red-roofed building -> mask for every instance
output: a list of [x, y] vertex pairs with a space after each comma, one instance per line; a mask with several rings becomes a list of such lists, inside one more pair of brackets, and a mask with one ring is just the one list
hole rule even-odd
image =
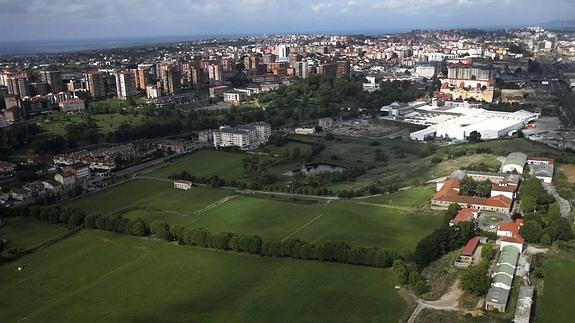
[[445, 209], [451, 204], [455, 203], [459, 205], [463, 208], [473, 208], [482, 211], [489, 211], [500, 212], [505, 214], [509, 214], [512, 208], [513, 200], [503, 195], [498, 195], [487, 198], [483, 197], [479, 197], [459, 195], [459, 188], [461, 181], [458, 179], [449, 179], [445, 181], [441, 187], [432, 199], [432, 207], [436, 208]]
[[479, 209], [467, 208], [462, 208], [458, 213], [451, 221], [450, 219], [450, 226], [460, 224], [458, 223], [465, 222], [469, 222], [474, 220], [478, 218], [479, 213]]
[[506, 223], [502, 223], [498, 225], [497, 230], [497, 236], [500, 238], [496, 241], [500, 246], [501, 249], [508, 245], [512, 245], [518, 248], [522, 252], [525, 242], [519, 232], [520, 228], [522, 227], [524, 222], [523, 219], [518, 219], [514, 222]]
[[473, 256], [474, 253], [476, 249], [480, 242], [480, 237], [474, 237], [469, 240], [464, 249], [462, 255], [467, 256]]

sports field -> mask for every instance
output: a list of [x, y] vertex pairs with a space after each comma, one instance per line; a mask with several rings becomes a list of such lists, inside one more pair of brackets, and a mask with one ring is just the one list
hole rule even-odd
[[[407, 306], [395, 291], [390, 270], [308, 261], [268, 258], [257, 256], [213, 251], [99, 231], [84, 230], [70, 238], [0, 267], [0, 310], [3, 322], [211, 322], [398, 322]], [[22, 271], [15, 270], [20, 266], [24, 267]]]
[[201, 187], [195, 187], [188, 191], [175, 190], [170, 182], [159, 181], [148, 179], [139, 179], [70, 203], [66, 206], [78, 207], [91, 214], [109, 214], [118, 212], [131, 219], [141, 218], [149, 223], [155, 220], [163, 220], [173, 224], [184, 224], [194, 227], [202, 227], [213, 233], [225, 232], [258, 235], [264, 238], [284, 239], [290, 237], [315, 242], [342, 240], [354, 246], [397, 248], [403, 250], [414, 247], [418, 241], [441, 224], [443, 218], [428, 212], [416, 211], [405, 208], [350, 201], [338, 201], [330, 203], [323, 201], [314, 202], [246, 196], [240, 195], [231, 190], [223, 190]]
[[537, 322], [573, 322], [573, 318], [575, 314], [572, 297], [575, 292], [575, 281], [572, 279], [575, 274], [575, 261], [556, 259], [550, 259], [544, 263], [544, 290], [538, 301], [537, 314]]
[[148, 176], [160, 178], [167, 178], [175, 173], [180, 173], [185, 170], [193, 176], [200, 177], [205, 177], [218, 176], [227, 180], [238, 180], [242, 178], [244, 174], [242, 160], [250, 156], [242, 153], [235, 153], [212, 150], [202, 150], [175, 160], [168, 166], [146, 174]]
[[197, 188], [187, 191], [177, 190], [173, 188], [173, 184], [168, 181], [159, 181], [148, 179], [137, 179], [97, 193], [91, 196], [70, 202], [64, 205], [70, 207], [76, 207], [81, 209], [88, 214], [108, 214], [122, 210], [127, 210], [133, 208], [142, 208], [159, 211], [166, 210], [182, 215], [191, 214], [233, 193], [232, 191], [222, 190], [218, 190], [210, 188]]

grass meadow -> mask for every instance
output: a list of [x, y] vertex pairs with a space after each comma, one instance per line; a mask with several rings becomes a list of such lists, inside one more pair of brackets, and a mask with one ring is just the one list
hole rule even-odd
[[207, 250], [99, 231], [84, 230], [70, 238], [0, 267], [0, 311], [4, 322], [194, 322], [397, 322], [404, 315], [407, 305], [394, 289], [393, 276], [390, 270], [319, 262], [272, 258]]

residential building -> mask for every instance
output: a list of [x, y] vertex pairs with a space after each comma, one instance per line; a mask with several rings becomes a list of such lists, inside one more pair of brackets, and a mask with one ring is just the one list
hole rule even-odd
[[117, 97], [125, 99], [125, 98], [132, 97], [137, 95], [136, 81], [136, 77], [134, 73], [127, 71], [120, 71], [115, 74], [116, 82], [116, 91]]
[[298, 77], [303, 79], [308, 78], [309, 74], [309, 66], [308, 62], [304, 60], [304, 61], [297, 62], [295, 66], [295, 75]]
[[335, 77], [337, 73], [337, 67], [336, 63], [323, 63], [325, 64], [320, 64], [318, 67], [317, 73], [318, 75], [327, 76], [331, 76]]
[[215, 148], [224, 147], [238, 147], [243, 150], [249, 150], [254, 149], [263, 144], [267, 143], [271, 134], [271, 127], [269, 124], [262, 122], [256, 122], [248, 124], [233, 127], [225, 126], [220, 127], [218, 131], [213, 131], [213, 139]]
[[46, 70], [44, 71], [40, 71], [40, 76], [41, 80], [49, 85], [49, 89], [51, 93], [58, 93], [64, 91], [64, 85], [63, 85], [61, 72], [56, 70]]
[[235, 104], [239, 104], [243, 102], [247, 99], [247, 93], [235, 90], [231, 91], [227, 91], [223, 93], [224, 102], [226, 103]]
[[63, 101], [58, 104], [60, 109], [62, 112], [71, 113], [75, 113], [83, 111], [85, 108], [85, 103], [83, 100], [77, 99], [71, 99], [73, 100], [69, 100]]
[[336, 62], [336, 77], [340, 78], [349, 79], [351, 75], [350, 63], [346, 60], [341, 60]]
[[86, 72], [86, 80], [87, 88], [92, 98], [97, 99], [104, 98], [107, 94], [106, 89], [106, 85], [105, 74], [96, 70], [91, 70]]
[[64, 173], [59, 173], [54, 176], [54, 179], [65, 187], [70, 187], [76, 184], [76, 178], [74, 174], [70, 172], [62, 172]]
[[162, 96], [162, 92], [161, 88], [160, 88], [155, 85], [147, 85], [146, 88], [146, 94], [147, 98], [151, 99], [160, 97]]

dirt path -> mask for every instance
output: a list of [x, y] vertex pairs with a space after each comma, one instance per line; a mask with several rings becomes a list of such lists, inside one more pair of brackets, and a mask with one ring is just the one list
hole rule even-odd
[[231, 195], [223, 198], [208, 205], [202, 209], [199, 210], [194, 212], [195, 215], [199, 215], [208, 211], [211, 209], [221, 205], [237, 197], [237, 195]]
[[437, 300], [433, 301], [427, 301], [420, 298], [415, 295], [410, 291], [407, 293], [413, 298], [417, 305], [409, 318], [407, 322], [410, 323], [414, 323], [416, 318], [423, 309], [427, 308], [436, 310], [451, 311], [460, 311], [459, 304], [459, 300], [464, 294], [464, 290], [461, 288], [459, 279], [457, 279], [452, 285], [447, 292], [443, 295]]

